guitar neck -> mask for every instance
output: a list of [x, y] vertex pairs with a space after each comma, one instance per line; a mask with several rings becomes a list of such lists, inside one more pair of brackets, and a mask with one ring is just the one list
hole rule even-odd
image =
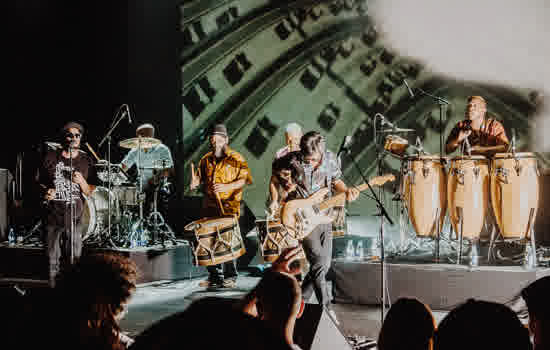
[[[333, 207], [338, 205], [342, 205], [345, 203], [346, 197], [346, 193], [340, 193], [323, 202], [319, 204], [319, 210], [325, 210]], [[365, 183], [361, 185], [354, 188], [361, 192], [368, 188], [368, 184]]]

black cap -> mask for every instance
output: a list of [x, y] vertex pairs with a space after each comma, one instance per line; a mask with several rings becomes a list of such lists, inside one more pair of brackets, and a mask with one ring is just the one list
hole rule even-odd
[[62, 131], [64, 132], [71, 128], [75, 128], [79, 130], [81, 132], [79, 133], [84, 133], [84, 127], [80, 124], [76, 122], [72, 121], [67, 123], [63, 126]]
[[218, 134], [223, 136], [228, 137], [227, 129], [225, 125], [223, 124], [215, 124], [211, 130], [210, 135]]

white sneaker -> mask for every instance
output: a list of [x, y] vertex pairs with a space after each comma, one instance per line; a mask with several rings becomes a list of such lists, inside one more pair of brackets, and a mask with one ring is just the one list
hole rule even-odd
[[327, 312], [332, 319], [336, 325], [340, 325], [340, 323], [336, 315], [335, 311], [331, 308], [327, 308]]

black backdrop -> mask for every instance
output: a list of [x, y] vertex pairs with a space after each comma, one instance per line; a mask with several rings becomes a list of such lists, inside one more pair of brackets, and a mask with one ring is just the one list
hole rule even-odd
[[87, 127], [86, 139], [101, 155], [106, 154], [106, 148], [98, 149], [97, 145], [107, 131], [119, 106], [124, 103], [129, 103], [135, 124], [131, 125], [125, 120], [120, 124], [113, 135], [112, 161], [119, 161], [125, 152], [116, 145], [120, 140], [133, 136], [138, 122], [151, 122], [157, 126], [157, 136], [172, 148], [174, 155], [177, 156], [176, 144], [181, 122], [177, 98], [179, 90], [177, 32], [178, 8], [175, 0], [74, 1], [42, 0], [12, 0], [8, 12], [8, 45], [5, 49], [8, 59], [5, 71], [5, 90], [8, 94], [3, 107], [0, 167], [14, 170], [16, 154], [21, 151], [29, 151], [32, 147], [45, 141], [57, 141], [57, 132], [66, 120], [78, 120]]

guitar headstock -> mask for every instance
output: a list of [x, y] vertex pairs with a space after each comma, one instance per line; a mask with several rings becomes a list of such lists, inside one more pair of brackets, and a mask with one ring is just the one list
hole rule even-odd
[[395, 181], [395, 175], [391, 174], [384, 174], [386, 175], [377, 176], [369, 180], [369, 182], [371, 185], [372, 186], [381, 186], [387, 182], [391, 182]]

